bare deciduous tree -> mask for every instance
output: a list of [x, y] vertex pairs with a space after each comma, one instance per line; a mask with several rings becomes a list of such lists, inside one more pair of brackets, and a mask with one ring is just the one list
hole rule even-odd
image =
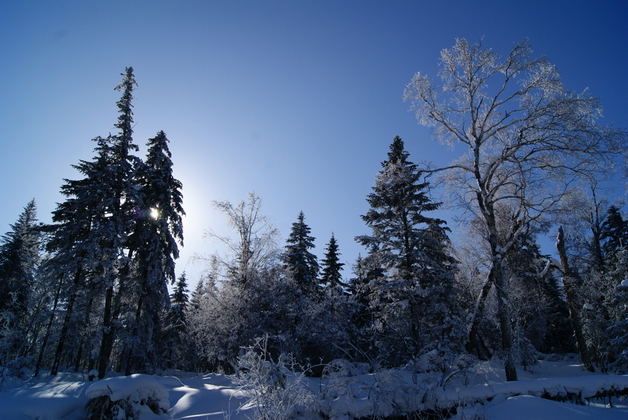
[[232, 254], [232, 259], [219, 258], [227, 270], [228, 276], [245, 287], [252, 274], [260, 271], [276, 261], [278, 256], [278, 250], [277, 243], [278, 231], [271, 223], [267, 217], [260, 214], [261, 204], [261, 198], [250, 192], [248, 202], [242, 201], [236, 207], [228, 201], [215, 201], [214, 205], [228, 217], [227, 223], [237, 232], [237, 238], [226, 236], [221, 236], [209, 229], [207, 236], [217, 239], [225, 245]]
[[[486, 281], [497, 289], [498, 309], [507, 380], [517, 380], [517, 375], [512, 356], [513, 339], [508, 303], [508, 280], [502, 262], [503, 255], [515, 245], [525, 229], [555, 209], [560, 199], [583, 177], [596, 178], [613, 166], [615, 161], [626, 149], [626, 133], [616, 128], [597, 125], [596, 120], [602, 115], [599, 100], [585, 93], [579, 94], [565, 90], [555, 67], [545, 57], [531, 58], [531, 45], [527, 41], [517, 44], [505, 58], [483, 47], [481, 43], [471, 44], [462, 38], [452, 48], [441, 51], [440, 87], [428, 76], [417, 73], [405, 90], [404, 98], [410, 101], [420, 124], [432, 127], [437, 138], [444, 144], [465, 146], [466, 152], [449, 166], [432, 170], [437, 173], [443, 171], [456, 190], [455, 196], [485, 224], [485, 239], [489, 245], [492, 261]], [[497, 226], [496, 207], [503, 204], [513, 210], [513, 223], [503, 227]], [[470, 336], [471, 345], [476, 337]]]

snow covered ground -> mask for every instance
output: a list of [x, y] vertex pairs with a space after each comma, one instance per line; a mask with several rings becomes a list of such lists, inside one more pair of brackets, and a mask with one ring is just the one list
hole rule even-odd
[[[520, 382], [503, 382], [502, 370], [495, 362], [479, 364], [472, 375], [465, 375], [466, 386], [453, 379], [425, 394], [420, 387], [411, 388], [417, 379], [407, 372], [397, 371], [385, 374], [338, 377], [330, 381], [307, 377], [304, 383], [312, 391], [319, 394], [318, 405], [334, 417], [347, 419], [346, 415], [362, 415], [375, 408], [382, 410], [387, 400], [412, 404], [412, 389], [416, 390], [416, 400], [436, 399], [457, 405], [464, 400], [469, 405], [463, 410], [459, 410], [455, 420], [484, 419], [488, 420], [547, 419], [557, 420], [592, 419], [628, 419], [628, 402], [613, 399], [613, 408], [608, 407], [609, 400], [592, 400], [586, 405], [556, 402], [541, 398], [542, 393], [579, 395], [583, 398], [591, 397], [601, 390], [628, 388], [628, 376], [590, 374], [573, 360], [542, 361], [530, 372], [519, 370]], [[112, 400], [128, 397], [133, 394], [137, 398], [148, 395], [158, 399], [163, 410], [167, 410], [167, 414], [157, 415], [146, 409], [140, 416], [141, 420], [170, 419], [193, 420], [231, 419], [236, 420], [254, 418], [255, 412], [251, 407], [240, 409], [246, 400], [238, 390], [231, 377], [215, 374], [191, 377], [184, 375], [156, 377], [138, 374], [131, 378], [115, 377], [96, 382], [89, 382], [86, 375], [64, 373], [51, 378], [31, 379], [26, 382], [5, 379], [4, 387], [0, 389], [0, 420], [79, 420], [83, 418], [82, 410], [89, 398], [100, 395], [111, 395]], [[410, 393], [399, 393], [396, 387], [402, 383]], [[482, 401], [491, 396], [491, 402], [473, 405], [472, 401]]]

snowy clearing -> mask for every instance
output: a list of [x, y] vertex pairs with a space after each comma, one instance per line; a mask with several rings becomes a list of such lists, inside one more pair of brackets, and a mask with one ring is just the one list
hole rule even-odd
[[[488, 420], [545, 419], [561, 420], [584, 419], [628, 419], [628, 406], [623, 400], [603, 398], [587, 399], [609, 390], [628, 389], [628, 376], [591, 374], [572, 360], [542, 361], [530, 372], [521, 370], [519, 382], [504, 382], [499, 364], [495, 362], [479, 364], [471, 374], [465, 375], [466, 386], [451, 377], [444, 386], [438, 386], [429, 390], [416, 384], [417, 378], [410, 372], [397, 370], [370, 375], [328, 378], [306, 378], [304, 383], [318, 398], [318, 407], [332, 418], [341, 419], [367, 415], [377, 412], [395, 414], [385, 406], [401, 409], [416, 407], [437, 401], [440, 407], [457, 407], [465, 405], [453, 419], [460, 420], [475, 418]], [[255, 410], [251, 407], [241, 409], [246, 400], [230, 376], [214, 374], [192, 377], [186, 375], [162, 376], [134, 375], [130, 377], [112, 377], [96, 382], [87, 382], [87, 376], [65, 373], [52, 378], [32, 379], [20, 384], [17, 380], [10, 381], [0, 392], [0, 420], [83, 420], [83, 408], [89, 398], [107, 395], [113, 400], [133, 398], [137, 401], [149, 394], [160, 401], [167, 414], [157, 415], [146, 409], [139, 414], [140, 419], [206, 420], [230, 418], [234, 420], [254, 418]], [[586, 405], [554, 401], [542, 398], [543, 394], [581, 399]], [[614, 406], [609, 408], [609, 400]]]

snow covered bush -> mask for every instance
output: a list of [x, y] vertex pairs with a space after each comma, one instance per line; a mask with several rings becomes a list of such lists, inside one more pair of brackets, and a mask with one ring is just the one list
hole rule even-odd
[[31, 376], [33, 372], [33, 367], [35, 364], [33, 358], [28, 356], [18, 358], [7, 363], [5, 367], [0, 367], [1, 376], [9, 376], [18, 378], [22, 380], [25, 380]]
[[308, 388], [305, 382], [305, 374], [296, 372], [296, 367], [289, 356], [281, 354], [275, 363], [267, 350], [267, 338], [261, 338], [239, 358], [238, 371], [235, 382], [239, 390], [247, 399], [243, 407], [253, 407], [255, 414], [255, 418], [261, 420], [278, 420], [300, 418], [312, 419], [317, 417], [317, 401], [314, 395]]
[[165, 414], [170, 407], [168, 390], [152, 376], [139, 374], [123, 377], [108, 378], [92, 384], [86, 391], [87, 403], [85, 407], [86, 420], [142, 420], [144, 413], [148, 417], [162, 416], [167, 418]]

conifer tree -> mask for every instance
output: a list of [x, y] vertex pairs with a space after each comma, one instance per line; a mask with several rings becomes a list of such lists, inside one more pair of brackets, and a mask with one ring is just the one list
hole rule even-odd
[[170, 296], [170, 307], [167, 313], [165, 322], [162, 347], [167, 368], [184, 368], [186, 365], [186, 361], [190, 359], [192, 355], [187, 353], [189, 345], [187, 322], [187, 316], [189, 301], [189, 294], [185, 272], [178, 277], [174, 291]]
[[[124, 294], [124, 289], [129, 286], [130, 266], [133, 250], [130, 246], [128, 239], [135, 226], [137, 209], [144, 207], [136, 185], [136, 170], [142, 161], [130, 153], [138, 150], [138, 146], [133, 143], [133, 121], [132, 102], [134, 89], [137, 84], [134, 76], [132, 67], [128, 67], [122, 75], [123, 79], [121, 84], [114, 89], [123, 93], [117, 104], [119, 112], [118, 122], [114, 126], [120, 130], [118, 134], [111, 137], [112, 141], [111, 147], [112, 161], [107, 169], [109, 174], [105, 200], [110, 216], [110, 231], [112, 240], [109, 245], [113, 251], [111, 256], [113, 265], [109, 266], [104, 277], [105, 297], [102, 318], [102, 334], [98, 362], [99, 379], [104, 377], [110, 361], [110, 357], [117, 334], [115, 322], [121, 311], [121, 300]], [[114, 296], [116, 289], [118, 293]]]
[[310, 235], [310, 228], [304, 221], [304, 215], [302, 211], [298, 215], [297, 222], [293, 223], [291, 232], [286, 245], [283, 257], [284, 267], [291, 273], [299, 288], [306, 294], [312, 294], [317, 292], [317, 278], [319, 267], [316, 255], [312, 254], [309, 250], [315, 247], [314, 242], [315, 238]]
[[607, 214], [602, 223], [601, 228], [600, 239], [603, 243], [602, 248], [603, 255], [606, 260], [612, 259], [616, 252], [628, 246], [628, 222], [624, 220], [618, 207], [612, 206], [608, 209]]
[[383, 283], [372, 290], [370, 307], [378, 308], [376, 323], [382, 326], [378, 345], [390, 364], [406, 363], [411, 358], [438, 349], [445, 352], [458, 351], [462, 334], [459, 309], [454, 281], [455, 261], [448, 252], [449, 240], [442, 220], [424, 215], [437, 209], [440, 204], [432, 202], [426, 192], [428, 184], [420, 181], [421, 174], [416, 165], [408, 160], [409, 154], [405, 149], [402, 139], [397, 136], [391, 145], [387, 160], [383, 162], [372, 193], [366, 198], [371, 208], [362, 218], [371, 229], [372, 235], [357, 236], [356, 240], [367, 248], [370, 254], [365, 259], [377, 261], [383, 271]]
[[333, 233], [326, 248], [326, 253], [322, 261], [322, 269], [321, 284], [329, 290], [337, 290], [344, 286], [341, 273], [345, 264], [340, 262], [339, 259], [340, 254], [338, 251], [338, 245]]
[[17, 222], [11, 225], [11, 231], [2, 236], [0, 240], [0, 363], [5, 363], [11, 358], [20, 356], [21, 351], [25, 346], [25, 325], [28, 314], [28, 303], [35, 278], [35, 274], [40, 258], [39, 250], [40, 238], [40, 233], [37, 227], [36, 205], [34, 198], [26, 206], [18, 218]]
[[604, 320], [608, 327], [606, 331], [600, 331], [608, 340], [603, 348], [608, 351], [612, 369], [621, 373], [628, 373], [628, 222], [623, 217], [618, 207], [611, 205], [601, 225], [600, 234], [601, 246], [604, 262], [601, 285], [600, 289], [595, 292], [602, 294], [604, 307], [607, 311], [608, 319]]
[[[81, 335], [79, 318], [87, 318], [93, 306], [88, 302], [101, 301], [109, 284], [113, 294], [114, 273], [121, 269], [121, 259], [123, 243], [127, 233], [119, 213], [120, 203], [114, 188], [115, 178], [111, 175], [116, 162], [112, 148], [115, 141], [111, 135], [106, 138], [98, 137], [93, 140], [98, 144], [95, 149], [96, 155], [92, 161], [82, 161], [73, 167], [85, 177], [79, 180], [65, 180], [65, 184], [61, 186], [61, 193], [68, 198], [59, 204], [52, 217], [54, 224], [46, 228], [52, 232], [46, 249], [53, 254], [50, 264], [56, 274], [61, 299], [65, 302], [65, 311], [50, 374], [56, 375], [71, 327], [75, 328], [73, 338]], [[82, 308], [84, 315], [77, 314], [77, 308]]]
[[[133, 70], [130, 66], [123, 74], [123, 83], [115, 88], [123, 92], [117, 106], [120, 113], [116, 126], [119, 130], [119, 134], [94, 138], [96, 155], [92, 161], [83, 161], [74, 166], [85, 178], [78, 180], [66, 180], [60, 191], [66, 198], [53, 213], [53, 225], [48, 228], [52, 234], [47, 248], [53, 254], [51, 265], [56, 267], [59, 288], [66, 307], [52, 369], [53, 375], [59, 365], [69, 333], [70, 326], [84, 325], [93, 310], [100, 310], [100, 350], [93, 349], [89, 353], [98, 354], [97, 362], [100, 377], [104, 377], [116, 337], [120, 332], [115, 322], [122, 309], [123, 300], [133, 288], [131, 284], [131, 261], [133, 252], [129, 238], [135, 227], [137, 209], [142, 207], [140, 191], [136, 183], [136, 171], [141, 161], [130, 152], [138, 150], [132, 139], [132, 93], [136, 84], [133, 74]], [[80, 315], [74, 311], [79, 307], [83, 310]], [[72, 337], [80, 336], [78, 329]]]
[[185, 213], [182, 206], [181, 182], [174, 178], [172, 170], [171, 152], [168, 147], [168, 140], [164, 132], [160, 131], [156, 136], [148, 140], [148, 154], [145, 162], [137, 167], [136, 174], [136, 182], [139, 188], [139, 195], [142, 205], [141, 209], [137, 210], [134, 230], [129, 239], [129, 253], [133, 260], [133, 264], [136, 298], [134, 302], [135, 314], [133, 318], [135, 323], [130, 339], [126, 344], [126, 354], [127, 372], [144, 368], [137, 365], [155, 367], [157, 355], [155, 351], [160, 334], [160, 315], [168, 305], [168, 283], [175, 283], [175, 260], [179, 255], [178, 245], [183, 243], [182, 217]]

